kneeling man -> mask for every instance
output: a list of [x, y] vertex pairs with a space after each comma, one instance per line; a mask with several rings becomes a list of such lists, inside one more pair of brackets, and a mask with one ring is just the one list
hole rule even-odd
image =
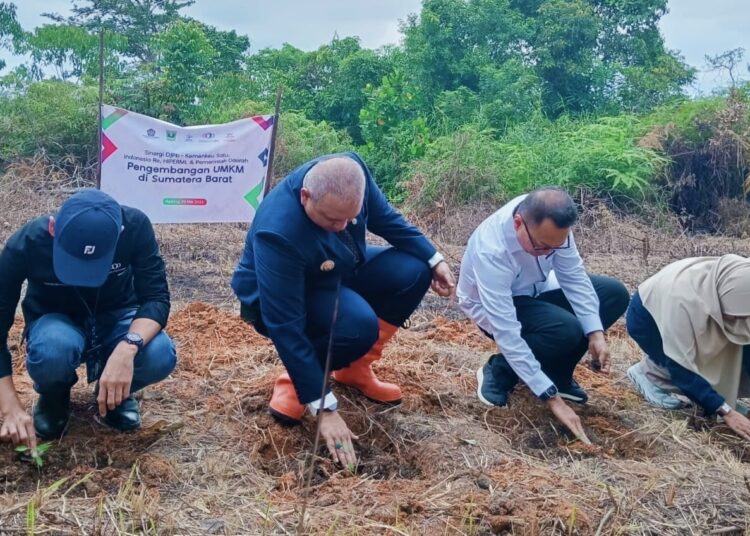
[[595, 369], [609, 372], [609, 351], [603, 332], [626, 311], [629, 299], [627, 289], [616, 279], [586, 274], [570, 228], [577, 221], [577, 207], [566, 192], [556, 188], [543, 188], [514, 199], [483, 222], [471, 236], [462, 261], [457, 292], [460, 307], [498, 346], [501, 352], [494, 355], [477, 372], [479, 400], [488, 405], [505, 406], [510, 392], [520, 378], [536, 396], [547, 403], [556, 417], [578, 437], [586, 439], [580, 420], [564, 400], [585, 404], [588, 396], [573, 378], [573, 370], [588, 349]]
[[[399, 386], [378, 380], [370, 365], [381, 357], [382, 349], [418, 306], [431, 283], [438, 295], [451, 296], [454, 285], [452, 273], [435, 247], [391, 206], [376, 185], [363, 161], [354, 152], [316, 158], [293, 171], [263, 201], [248, 232], [244, 250], [231, 284], [241, 303], [241, 314], [258, 332], [272, 340], [287, 371], [276, 380], [270, 404], [271, 415], [288, 424], [299, 423], [307, 407], [314, 416], [322, 406], [321, 433], [334, 459], [346, 464], [356, 461], [351, 441], [355, 438], [337, 411], [337, 398], [329, 391], [321, 401], [325, 364], [332, 330], [331, 365], [335, 381], [354, 387], [374, 401], [397, 404], [402, 398]], [[393, 247], [375, 246], [365, 244], [366, 230], [385, 239]], [[334, 308], [338, 307], [336, 324], [331, 326]]]
[[[121, 431], [133, 430], [141, 424], [139, 404], [131, 394], [167, 377], [175, 367], [176, 356], [174, 344], [163, 331], [171, 307], [165, 269], [150, 221], [140, 210], [120, 205], [108, 195], [97, 190], [85, 189], [71, 196], [54, 216], [44, 216], [34, 219], [11, 236], [0, 255], [0, 413], [3, 419], [0, 440], [10, 440], [35, 448], [37, 435], [44, 440], [59, 438], [65, 431], [70, 415], [70, 391], [78, 379], [76, 369], [85, 361], [88, 382], [98, 381], [97, 394], [100, 422]], [[13, 385], [11, 356], [6, 342], [25, 280], [27, 284], [23, 307], [27, 353], [26, 368], [39, 395], [31, 418], [25, 413]]]

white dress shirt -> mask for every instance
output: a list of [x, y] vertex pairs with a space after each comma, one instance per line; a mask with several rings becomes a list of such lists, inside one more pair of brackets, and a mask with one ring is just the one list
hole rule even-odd
[[569, 238], [570, 248], [553, 251], [551, 255], [536, 257], [526, 252], [518, 241], [513, 221], [514, 209], [527, 195], [522, 195], [512, 200], [484, 221], [472, 234], [462, 260], [457, 290], [458, 304], [462, 311], [480, 327], [491, 334], [512, 368], [538, 397], [554, 384], [543, 371], [528, 345], [521, 337], [521, 325], [517, 318], [512, 297], [525, 295], [535, 297], [544, 292], [561, 288], [572, 307], [586, 335], [603, 329], [599, 313], [599, 299], [585, 270], [571, 231]]

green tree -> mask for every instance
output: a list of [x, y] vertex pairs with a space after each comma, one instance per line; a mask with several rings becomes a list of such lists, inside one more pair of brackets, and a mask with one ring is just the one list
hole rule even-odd
[[193, 4], [196, 0], [84, 0], [80, 3], [74, 0], [70, 18], [66, 18], [54, 13], [44, 14], [56, 22], [81, 27], [97, 32], [102, 27], [112, 32], [126, 36], [127, 40], [126, 55], [141, 62], [155, 62], [156, 56], [154, 37], [181, 18], [179, 11]]
[[271, 101], [275, 95], [277, 87], [282, 86], [284, 90], [284, 108], [303, 112], [314, 121], [326, 121], [338, 128], [345, 129], [358, 144], [363, 140], [359, 124], [359, 113], [367, 102], [368, 96], [365, 87], [379, 83], [383, 76], [391, 70], [391, 57], [386, 53], [382, 54], [362, 48], [357, 37], [336, 38], [312, 52], [305, 52], [287, 44], [278, 49], [265, 49], [248, 58], [248, 72], [257, 85], [257, 97]]
[[[53, 76], [61, 80], [80, 79], [86, 77], [93, 79], [98, 76], [99, 66], [99, 36], [82, 27], [63, 24], [46, 24], [27, 34], [22, 50], [30, 54], [33, 62], [31, 67], [34, 78], [42, 80], [47, 70], [52, 69]], [[105, 62], [110, 76], [118, 75], [120, 71], [120, 54], [126, 45], [126, 40], [118, 34], [106, 33], [105, 38]]]
[[246, 59], [250, 46], [250, 39], [246, 36], [237, 34], [235, 30], [229, 31], [221, 31], [212, 26], [207, 25], [199, 21], [194, 21], [201, 25], [203, 32], [213, 48], [217, 53], [212, 66], [212, 71], [216, 73], [231, 73], [239, 71], [244, 68]]
[[342, 51], [336, 42], [329, 46], [321, 47], [315, 55], [314, 61], [319, 71], [331, 73], [325, 85], [314, 94], [312, 104], [308, 109], [310, 117], [315, 120], [326, 120], [337, 128], [345, 129], [357, 144], [362, 143], [363, 139], [359, 124], [359, 112], [368, 102], [367, 86], [378, 83], [391, 69], [388, 57], [367, 49], [361, 49], [357, 40], [356, 45]]
[[403, 71], [397, 70], [384, 77], [379, 87], [367, 86], [368, 104], [360, 111], [360, 125], [365, 142], [362, 151], [381, 186], [392, 196], [398, 195], [398, 183], [406, 163], [423, 155], [430, 138], [430, 134], [425, 117], [419, 113], [422, 108], [419, 90]]
[[[21, 27], [17, 20], [16, 11], [16, 6], [12, 3], [0, 2], [0, 50], [6, 49], [13, 53], [23, 40], [23, 32]], [[7, 63], [0, 59], [0, 71], [4, 68]]]
[[178, 21], [160, 34], [155, 41], [155, 49], [158, 53], [155, 82], [156, 93], [155, 98], [162, 106], [162, 117], [173, 122], [182, 122], [199, 103], [203, 96], [206, 80], [212, 76], [215, 60], [219, 53], [214, 49], [200, 24], [194, 21]]
[[300, 111], [304, 110], [311, 99], [309, 91], [302, 85], [301, 74], [303, 66], [309, 53], [303, 51], [285, 42], [280, 49], [264, 48], [247, 59], [247, 72], [257, 86], [259, 99], [271, 101], [276, 93], [276, 87], [284, 86], [284, 109]]
[[[540, 98], [545, 112], [553, 116], [565, 113], [593, 113], [648, 109], [680, 94], [683, 86], [694, 78], [694, 73], [677, 54], [666, 49], [657, 24], [666, 11], [666, 0], [441, 0], [425, 0], [419, 17], [412, 16], [404, 27], [406, 53], [413, 77], [430, 104], [443, 91], [453, 91], [462, 86], [480, 94], [483, 103], [491, 104], [499, 118], [512, 116], [507, 111], [513, 100], [511, 91], [502, 92], [497, 82], [511, 81], [512, 77], [502, 74], [505, 69], [522, 74], [523, 83], [514, 87], [532, 89], [533, 98], [522, 105], [525, 109]], [[489, 87], [493, 93], [506, 93], [495, 98], [486, 94]]]

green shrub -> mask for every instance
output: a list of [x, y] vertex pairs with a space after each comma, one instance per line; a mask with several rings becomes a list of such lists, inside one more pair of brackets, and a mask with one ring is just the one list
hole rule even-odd
[[494, 140], [489, 131], [481, 131], [475, 127], [465, 127], [454, 135], [440, 138], [431, 144], [424, 157], [411, 166], [410, 181], [417, 181], [421, 188], [407, 187], [418, 198], [415, 202], [420, 206], [438, 201], [462, 204], [490, 196], [506, 199], [544, 185], [555, 184], [572, 191], [582, 187], [601, 195], [619, 194], [644, 196], [649, 194], [653, 179], [661, 173], [669, 161], [655, 150], [643, 147], [638, 144], [644, 128], [635, 117], [624, 115], [593, 120], [572, 120], [564, 117], [553, 123], [540, 115], [512, 128], [498, 140]]
[[554, 123], [540, 119], [514, 127], [500, 140], [502, 164], [505, 171], [504, 182], [507, 189], [515, 194], [546, 184], [555, 184], [569, 189], [586, 188], [600, 194], [623, 193], [627, 194], [646, 193], [653, 178], [660, 173], [668, 161], [654, 150], [639, 146], [638, 142], [644, 132], [644, 128], [635, 117], [626, 115], [590, 120], [573, 121], [564, 117]]
[[281, 113], [276, 150], [274, 161], [274, 176], [280, 177], [307, 161], [322, 155], [351, 150], [353, 149], [350, 139], [347, 134], [337, 131], [326, 122], [315, 122], [308, 119], [302, 114], [297, 112]]
[[0, 99], [0, 164], [6, 164], [12, 160], [31, 157], [43, 152], [53, 161], [69, 161], [71, 157], [79, 164], [86, 164], [96, 160], [97, 134], [97, 107], [98, 97], [96, 88], [58, 81], [44, 81], [31, 84], [24, 93], [10, 95]]
[[418, 209], [438, 204], [447, 204], [458, 205], [481, 199], [499, 200], [506, 196], [501, 179], [504, 170], [500, 164], [498, 143], [493, 139], [491, 132], [478, 130], [475, 126], [465, 126], [453, 135], [439, 138], [429, 146], [424, 157], [412, 163], [409, 168], [410, 183], [407, 188], [410, 193], [408, 203]]

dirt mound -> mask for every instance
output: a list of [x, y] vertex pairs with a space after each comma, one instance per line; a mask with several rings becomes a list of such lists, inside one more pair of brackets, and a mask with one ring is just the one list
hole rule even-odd
[[[204, 303], [191, 303], [173, 315], [169, 321], [168, 332], [179, 345], [180, 350], [179, 355], [182, 369], [202, 375], [210, 374], [213, 367], [235, 365], [249, 359], [257, 359], [264, 351], [272, 349], [269, 340], [261, 336], [250, 326], [236, 315]], [[271, 352], [265, 352], [267, 358], [272, 358]]]

